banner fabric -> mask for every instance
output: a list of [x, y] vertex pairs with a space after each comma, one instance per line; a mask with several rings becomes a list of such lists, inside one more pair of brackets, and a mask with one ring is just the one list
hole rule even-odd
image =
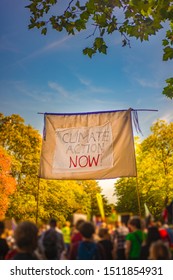
[[47, 179], [66, 179], [80, 180], [95, 179], [107, 179], [111, 178], [136, 176], [136, 164], [132, 126], [131, 113], [131, 108], [130, 110], [105, 112], [86, 113], [76, 114], [51, 114], [45, 113], [45, 134], [42, 144], [42, 148], [40, 162], [39, 177]]

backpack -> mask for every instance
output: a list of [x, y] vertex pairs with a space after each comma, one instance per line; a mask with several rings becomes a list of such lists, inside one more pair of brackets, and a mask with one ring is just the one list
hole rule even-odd
[[91, 242], [81, 241], [79, 244], [77, 255], [77, 259], [80, 260], [89, 260], [100, 259], [99, 256], [98, 248], [96, 243], [95, 242]]
[[59, 259], [61, 253], [60, 248], [61, 244], [60, 243], [59, 233], [52, 229], [50, 229], [46, 231], [44, 235], [43, 240], [44, 252], [47, 259]]

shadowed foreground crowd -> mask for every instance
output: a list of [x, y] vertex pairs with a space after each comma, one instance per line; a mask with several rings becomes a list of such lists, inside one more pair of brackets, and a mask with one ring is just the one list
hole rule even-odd
[[127, 225], [117, 222], [115, 224], [114, 229], [109, 225], [102, 223], [95, 225], [91, 222], [82, 220], [78, 220], [74, 228], [70, 228], [70, 224], [68, 221], [60, 230], [57, 226], [57, 222], [55, 219], [51, 219], [49, 223], [49, 227], [41, 230], [38, 229], [37, 225], [29, 221], [25, 221], [18, 224], [12, 234], [6, 237], [4, 223], [0, 221], [0, 259], [11, 260], [95, 260], [139, 260], [137, 259], [144, 260], [169, 260], [173, 259], [173, 228], [151, 221], [147, 225], [138, 217], [131, 217]]

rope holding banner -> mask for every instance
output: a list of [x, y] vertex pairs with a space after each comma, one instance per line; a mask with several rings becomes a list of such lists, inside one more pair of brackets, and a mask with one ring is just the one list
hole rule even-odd
[[141, 133], [143, 136], [143, 134], [140, 127], [139, 122], [137, 110], [133, 110], [132, 108], [132, 113], [133, 123], [135, 127], [137, 133]]

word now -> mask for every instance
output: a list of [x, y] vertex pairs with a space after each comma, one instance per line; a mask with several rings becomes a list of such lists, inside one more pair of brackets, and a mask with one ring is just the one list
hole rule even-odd
[[82, 167], [80, 168], [89, 167], [98, 166], [99, 160], [101, 155], [99, 153], [97, 157], [92, 157], [89, 155], [83, 155], [79, 157], [80, 156], [77, 156], [73, 158], [70, 155], [70, 163], [69, 168], [75, 168]]

